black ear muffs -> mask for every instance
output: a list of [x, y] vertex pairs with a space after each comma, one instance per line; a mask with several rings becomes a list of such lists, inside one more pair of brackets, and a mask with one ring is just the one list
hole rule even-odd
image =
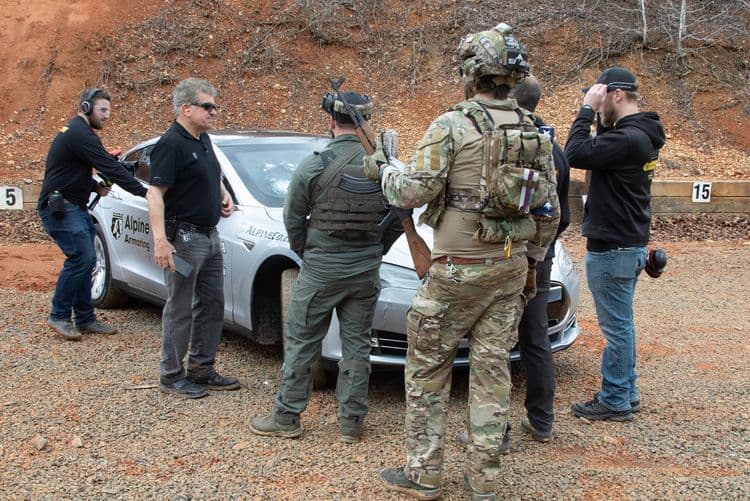
[[93, 110], [93, 101], [97, 94], [103, 92], [102, 89], [96, 87], [87, 90], [81, 97], [80, 104], [80, 110], [86, 115], [90, 115]]
[[336, 97], [333, 93], [326, 93], [321, 102], [321, 107], [327, 114], [333, 115], [334, 111], [333, 107]]

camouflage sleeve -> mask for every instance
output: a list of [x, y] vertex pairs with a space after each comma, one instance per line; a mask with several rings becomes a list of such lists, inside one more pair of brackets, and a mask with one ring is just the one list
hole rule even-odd
[[419, 143], [411, 159], [402, 172], [397, 167], [389, 166], [384, 169], [382, 180], [383, 191], [390, 204], [403, 208], [417, 208], [431, 201], [441, 193], [445, 186], [449, 166], [452, 160], [454, 151], [454, 143], [451, 132], [452, 128], [448, 115], [444, 114], [432, 123]]

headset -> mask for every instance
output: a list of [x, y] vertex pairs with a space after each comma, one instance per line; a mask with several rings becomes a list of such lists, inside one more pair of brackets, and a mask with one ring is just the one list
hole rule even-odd
[[81, 96], [80, 103], [80, 108], [82, 112], [86, 115], [90, 115], [93, 111], [93, 101], [97, 94], [104, 92], [101, 88], [95, 87], [89, 89]]
[[336, 94], [330, 93], [326, 93], [321, 102], [321, 107], [327, 114], [333, 115], [334, 111], [333, 106], [336, 99]]

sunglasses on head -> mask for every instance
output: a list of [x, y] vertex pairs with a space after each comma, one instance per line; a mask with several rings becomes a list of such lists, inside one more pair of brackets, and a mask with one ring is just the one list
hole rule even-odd
[[625, 91], [635, 91], [639, 88], [635, 83], [627, 82], [612, 82], [607, 85], [607, 93], [618, 89]]
[[190, 105], [200, 107], [209, 112], [212, 111], [217, 111], [218, 107], [215, 103], [207, 102], [197, 103], [199, 102], [191, 102]]

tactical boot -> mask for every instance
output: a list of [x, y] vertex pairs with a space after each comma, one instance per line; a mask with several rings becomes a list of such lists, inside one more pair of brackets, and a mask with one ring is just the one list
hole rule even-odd
[[340, 418], [341, 442], [349, 444], [358, 442], [361, 438], [364, 428], [364, 416], [356, 416], [352, 419]]
[[219, 375], [215, 370], [211, 369], [200, 373], [193, 372], [189, 370], [187, 374], [187, 381], [204, 386], [206, 389], [215, 391], [232, 390], [237, 390], [241, 386], [237, 378]]
[[549, 442], [552, 437], [552, 431], [542, 431], [537, 429], [530, 421], [528, 417], [524, 417], [521, 422], [521, 428], [525, 431], [530, 434], [535, 441], [544, 442]]
[[195, 384], [184, 378], [176, 381], [171, 381], [160, 380], [160, 390], [164, 393], [171, 394], [182, 398], [191, 399], [203, 398], [208, 394], [206, 390], [203, 386]]
[[402, 468], [389, 468], [385, 469], [381, 472], [380, 477], [388, 490], [403, 493], [422, 500], [431, 500], [438, 499], [441, 495], [441, 489], [438, 487], [426, 487], [409, 480], [405, 475], [403, 466]]
[[273, 414], [263, 417], [256, 417], [251, 420], [249, 427], [252, 432], [258, 435], [265, 436], [273, 436], [285, 438], [299, 438], [302, 434], [302, 428], [298, 419], [288, 424], [279, 423], [275, 419]]
[[84, 325], [77, 326], [82, 333], [104, 334], [107, 335], [117, 334], [117, 329], [99, 320], [94, 320]]
[[467, 476], [465, 473], [464, 478], [464, 486], [470, 493], [470, 499], [473, 501], [496, 501], [497, 497], [495, 493], [491, 492], [485, 493], [477, 491], [471, 487]]
[[596, 399], [583, 403], [574, 403], [571, 408], [573, 414], [579, 417], [591, 420], [608, 420], [621, 422], [633, 420], [634, 416], [630, 410], [622, 411], [616, 411], [608, 408]]
[[81, 340], [82, 336], [80, 331], [73, 324], [70, 320], [58, 320], [50, 318], [48, 320], [48, 325], [65, 339], [71, 341], [77, 341]]

